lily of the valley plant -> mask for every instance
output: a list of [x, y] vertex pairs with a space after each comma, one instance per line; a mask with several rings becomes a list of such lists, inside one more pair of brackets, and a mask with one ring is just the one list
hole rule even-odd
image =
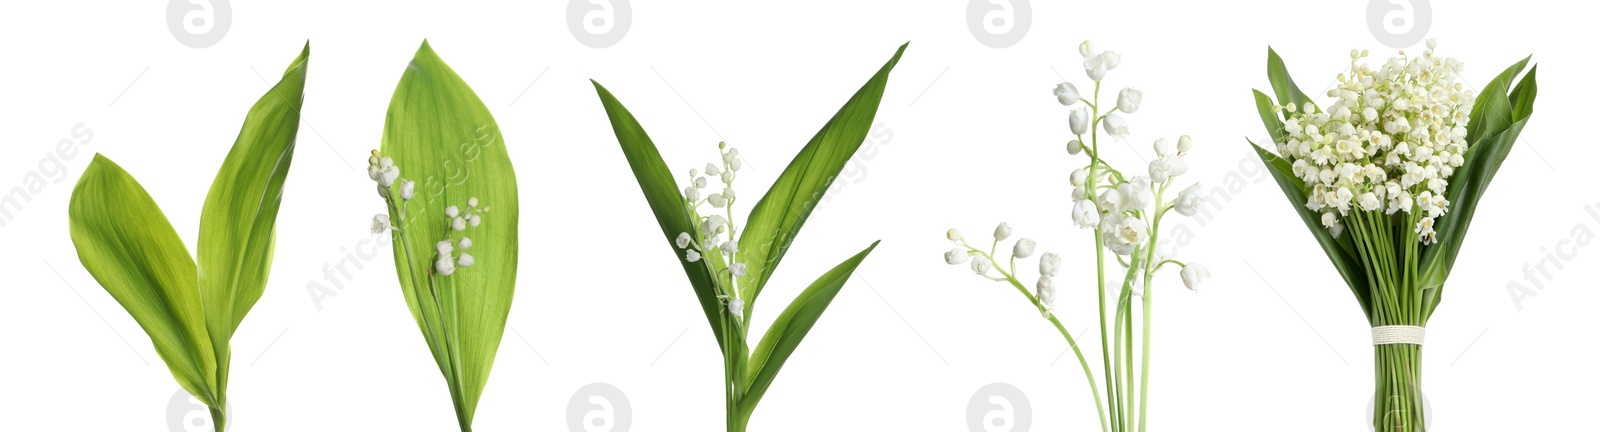
[[106, 157], [97, 154], [74, 188], [68, 212], [71, 237], [84, 267], [129, 313], [147, 334], [179, 385], [209, 407], [214, 429], [224, 431], [232, 335], [264, 291], [273, 256], [276, 219], [298, 132], [309, 53], [308, 43], [277, 83], [250, 108], [240, 132], [217, 173], [204, 202], [200, 220], [197, 261], [149, 194], [127, 171]]
[[[1075, 226], [1092, 231], [1095, 256], [1093, 289], [1071, 290], [1072, 284], [1057, 280], [1063, 268], [1063, 258], [1049, 251], [1038, 256], [1038, 277], [1029, 285], [1017, 268], [1017, 261], [1034, 257], [1037, 241], [1020, 237], [1008, 248], [998, 248], [1013, 236], [1010, 224], [1000, 223], [987, 247], [981, 241], [969, 242], [956, 228], [945, 234], [956, 246], [943, 256], [948, 265], [967, 264], [979, 276], [1013, 286], [1062, 334], [1078, 360], [1095, 401], [1102, 431], [1145, 431], [1150, 374], [1150, 344], [1155, 275], [1166, 266], [1178, 267], [1183, 284], [1195, 291], [1210, 273], [1202, 264], [1163, 257], [1157, 249], [1163, 218], [1173, 211], [1188, 217], [1199, 211], [1203, 199], [1200, 184], [1193, 184], [1173, 194], [1178, 177], [1188, 172], [1185, 158], [1193, 144], [1187, 135], [1174, 142], [1165, 138], [1154, 140], [1155, 158], [1143, 173], [1119, 171], [1103, 158], [1099, 141], [1102, 129], [1109, 138], [1122, 139], [1130, 133], [1129, 123], [1121, 116], [1135, 113], [1142, 104], [1142, 91], [1129, 87], [1118, 92], [1115, 102], [1100, 103], [1101, 80], [1120, 64], [1121, 56], [1114, 51], [1095, 52], [1087, 40], [1078, 47], [1086, 73], [1093, 82], [1093, 93], [1086, 99], [1071, 82], [1060, 83], [1053, 92], [1061, 105], [1075, 107], [1068, 119], [1073, 138], [1066, 147], [1069, 155], [1085, 155], [1084, 165], [1070, 173], [1073, 203], [1071, 216]], [[1090, 362], [1075, 339], [1058, 320], [1055, 306], [1059, 298], [1092, 294], [1096, 297], [1085, 302], [1071, 302], [1075, 307], [1091, 307], [1098, 316], [1103, 394]], [[1108, 266], [1108, 252], [1118, 265]], [[1140, 322], [1135, 325], [1136, 311]]]
[[1351, 50], [1351, 70], [1338, 76], [1328, 107], [1319, 107], [1293, 84], [1279, 55], [1268, 49], [1268, 74], [1276, 99], [1259, 91], [1254, 92], [1259, 114], [1274, 141], [1270, 149], [1254, 146], [1286, 196], [1355, 295], [1372, 328], [1375, 350], [1374, 428], [1384, 431], [1418, 431], [1425, 430], [1421, 381], [1421, 348], [1424, 328], [1436, 307], [1477, 205], [1531, 115], [1536, 92], [1535, 67], [1513, 85], [1529, 59], [1519, 61], [1496, 77], [1476, 96], [1458, 77], [1464, 66], [1459, 60], [1437, 56], [1431, 39], [1420, 56], [1401, 53], [1376, 66], [1359, 62], [1368, 52]]
[[733, 190], [742, 165], [738, 150], [719, 143], [720, 161], [685, 171], [684, 183], [678, 183], [638, 121], [606, 88], [594, 83], [620, 145], [670, 247], [682, 265], [715, 336], [723, 358], [726, 422], [728, 432], [744, 431], [753, 412], [786, 361], [876, 242], [819, 277], [779, 314], [752, 352], [747, 332], [756, 300], [818, 201], [866, 137], [886, 87], [889, 74], [905, 50], [904, 44], [892, 57], [805, 146], [752, 209], [745, 224], [735, 222], [733, 211], [743, 195]]
[[406, 69], [391, 100], [380, 150], [371, 151], [367, 173], [387, 211], [372, 218], [373, 233], [391, 233], [399, 282], [407, 304], [447, 383], [460, 429], [468, 432], [500, 343], [512, 300], [517, 267], [518, 210], [516, 180], [504, 141], [488, 109], [465, 82], [439, 58], [425, 40]]

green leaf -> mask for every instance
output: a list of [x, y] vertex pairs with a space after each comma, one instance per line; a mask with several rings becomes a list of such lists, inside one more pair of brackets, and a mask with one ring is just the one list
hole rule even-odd
[[[1420, 262], [1423, 273], [1422, 288], [1435, 288], [1443, 285], [1453, 267], [1477, 207], [1493, 178], [1509, 153], [1532, 114], [1532, 108], [1537, 92], [1535, 65], [1510, 94], [1517, 100], [1511, 100], [1506, 94], [1512, 75], [1502, 74], [1490, 83], [1479, 96], [1471, 117], [1475, 123], [1469, 125], [1469, 130], [1474, 129], [1480, 134], [1476, 141], [1472, 141], [1464, 155], [1465, 163], [1454, 172], [1446, 193], [1451, 204], [1448, 212], [1436, 220], [1437, 243], [1424, 248]], [[1509, 74], [1520, 70], [1527, 59], [1506, 70]], [[1435, 297], [1428, 304], [1430, 310], [1438, 303]]]
[[1268, 58], [1268, 76], [1280, 106], [1292, 103], [1303, 108], [1303, 104], [1313, 101], [1297, 87], [1290, 76], [1282, 59], [1273, 49], [1269, 47]]
[[[391, 99], [382, 140], [382, 152], [401, 168], [400, 178], [416, 182], [415, 197], [407, 203], [403, 214], [392, 210], [390, 216], [405, 234], [395, 236], [394, 245], [397, 272], [409, 307], [447, 381], [461, 429], [468, 430], [488, 377], [505, 328], [512, 301], [517, 269], [519, 208], [516, 179], [504, 139], [491, 113], [475, 93], [424, 41], [406, 68]], [[470, 251], [477, 263], [448, 277], [432, 275], [436, 243], [452, 236], [444, 209], [451, 205], [465, 210], [472, 196], [487, 210], [482, 223], [464, 233], [475, 242]]]
[[[1530, 56], [1510, 66], [1492, 80], [1479, 94], [1469, 115], [1468, 135], [1466, 139], [1468, 143], [1475, 143], [1486, 134], [1493, 134], [1503, 129], [1511, 123], [1510, 103], [1504, 92], [1510, 87], [1511, 82], [1521, 71], [1532, 57]], [[1501, 105], [1505, 106], [1490, 107], [1489, 105]]]
[[690, 233], [699, 241], [699, 232], [694, 226], [695, 217], [687, 207], [683, 195], [653, 142], [634, 116], [607, 89], [597, 82], [591, 81], [607, 113], [615, 135], [671, 251], [687, 276], [720, 347], [724, 345], [724, 337], [718, 316], [721, 306], [716, 294], [712, 276], [706, 266], [683, 259], [682, 250], [674, 245], [675, 238], [681, 233]]
[[212, 403], [216, 364], [201, 305], [194, 262], [179, 236], [151, 197], [133, 177], [109, 159], [97, 154], [74, 188], [68, 210], [70, 234], [81, 263], [106, 291], [121, 304], [149, 336], [158, 353], [180, 385], [198, 399]]
[[209, 333], [218, 363], [219, 394], [225, 394], [230, 357], [229, 340], [250, 309], [263, 294], [271, 267], [275, 240], [275, 223], [295, 146], [306, 78], [309, 47], [308, 42], [277, 84], [258, 100], [248, 112], [240, 133], [213, 181], [202, 210], [199, 241], [197, 246], [199, 287]]
[[879, 244], [876, 240], [872, 245], [825, 273], [808, 287], [776, 318], [752, 353], [748, 363], [746, 376], [749, 381], [739, 407], [743, 416], [748, 417], [771, 384], [784, 364], [819, 318], [862, 261]]
[[1307, 201], [1304, 185], [1299, 178], [1293, 175], [1292, 168], [1287, 161], [1251, 142], [1252, 146], [1284, 193], [1284, 195], [1300, 217], [1310, 232], [1317, 240], [1328, 257], [1357, 298], [1365, 315], [1371, 318], [1371, 297], [1367, 284], [1366, 276], [1354, 246], [1349, 236], [1334, 237], [1326, 227], [1322, 226], [1319, 213], [1309, 210], [1304, 205]]
[[1274, 104], [1268, 96], [1258, 90], [1253, 90], [1258, 111], [1260, 117], [1267, 129], [1274, 143], [1282, 143], [1286, 142], [1286, 132], [1283, 122], [1280, 118], [1278, 113], [1273, 112], [1272, 107]]
[[747, 275], [740, 278], [741, 297], [745, 299], [745, 317], [751, 316], [755, 301], [817, 203], [824, 195], [841, 170], [862, 144], [871, 126], [886, 87], [889, 74], [904, 53], [908, 43], [901, 46], [892, 57], [829, 121], [796, 156], [764, 196], [753, 208], [740, 239], [739, 249], [747, 267]]

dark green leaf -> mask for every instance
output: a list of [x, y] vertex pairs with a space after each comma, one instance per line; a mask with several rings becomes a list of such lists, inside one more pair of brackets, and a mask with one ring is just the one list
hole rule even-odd
[[1313, 101], [1297, 87], [1290, 76], [1282, 59], [1273, 49], [1269, 47], [1268, 58], [1268, 75], [1279, 105], [1285, 105], [1292, 103], [1298, 107], [1303, 108], [1304, 103]]
[[695, 218], [687, 207], [683, 196], [656, 147], [634, 116], [605, 88], [597, 82], [592, 81], [609, 118], [618, 141], [673, 254], [684, 270], [720, 347], [725, 342], [718, 315], [722, 305], [716, 295], [711, 275], [704, 265], [688, 262], [682, 258], [682, 251], [673, 242], [680, 233], [690, 233], [698, 238], [698, 231], [694, 226]]
[[779, 315], [753, 351], [748, 364], [746, 376], [749, 381], [739, 408], [747, 418], [771, 384], [784, 364], [819, 318], [829, 304], [866, 256], [879, 244], [875, 241], [872, 245], [828, 271], [809, 286]]
[[1252, 146], [1264, 163], [1289, 202], [1311, 233], [1315, 237], [1330, 260], [1357, 298], [1366, 316], [1371, 317], [1372, 304], [1366, 276], [1350, 236], [1334, 237], [1326, 227], [1322, 226], [1319, 213], [1309, 210], [1304, 205], [1307, 201], [1304, 185], [1293, 173], [1289, 163], [1276, 155], [1251, 142]]
[[835, 115], [811, 140], [791, 162], [762, 199], [753, 208], [740, 240], [739, 249], [747, 267], [747, 275], [740, 279], [741, 297], [745, 299], [745, 317], [750, 316], [759, 293], [770, 278], [816, 204], [824, 195], [838, 174], [860, 146], [868, 133], [887, 85], [888, 77], [909, 44], [900, 47], [892, 57]]

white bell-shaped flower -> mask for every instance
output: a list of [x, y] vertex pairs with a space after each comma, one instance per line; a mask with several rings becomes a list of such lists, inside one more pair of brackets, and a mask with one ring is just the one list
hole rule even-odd
[[1039, 257], [1039, 271], [1042, 276], [1048, 276], [1052, 277], [1057, 275], [1061, 267], [1062, 261], [1061, 257], [1057, 254], [1053, 252], [1046, 252]]
[[1013, 248], [1013, 257], [1021, 259], [1022, 258], [1027, 258], [1032, 255], [1036, 246], [1036, 242], [1034, 240], [1027, 238], [1020, 238], [1015, 244]]
[[472, 255], [465, 253], [461, 253], [457, 259], [456, 265], [460, 267], [469, 267], [474, 264], [475, 264], [475, 260]]
[[1012, 229], [1008, 222], [1002, 222], [995, 228], [994, 235], [995, 241], [1003, 241], [1011, 236]]
[[960, 247], [956, 247], [944, 254], [944, 258], [948, 265], [957, 265], [966, 263], [970, 257], [967, 249]]
[[1142, 92], [1134, 88], [1130, 87], [1121, 90], [1118, 95], [1117, 102], [1118, 110], [1127, 113], [1135, 113], [1139, 108], [1142, 101]]
[[1077, 88], [1071, 82], [1064, 82], [1057, 85], [1054, 89], [1054, 94], [1058, 100], [1058, 102], [1064, 106], [1071, 106], [1077, 103], [1080, 98], [1080, 95]]
[[1108, 134], [1114, 137], [1126, 136], [1130, 133], [1127, 122], [1120, 116], [1115, 113], [1109, 113], [1101, 120], [1103, 128]]
[[1180, 275], [1185, 286], [1192, 291], [1197, 291], [1202, 281], [1211, 276], [1209, 269], [1200, 263], [1190, 262], [1180, 271]]
[[1080, 107], [1072, 112], [1069, 117], [1069, 123], [1071, 130], [1074, 135], [1082, 135], [1089, 132], [1090, 124], [1090, 118], [1091, 114], [1087, 107]]

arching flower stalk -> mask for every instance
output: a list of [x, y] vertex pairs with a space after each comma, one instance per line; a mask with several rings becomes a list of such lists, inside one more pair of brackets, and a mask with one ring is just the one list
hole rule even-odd
[[1536, 90], [1534, 66], [1515, 87], [1511, 82], [1527, 64], [1527, 58], [1504, 71], [1477, 95], [1459, 77], [1464, 71], [1463, 62], [1434, 54], [1436, 43], [1432, 39], [1419, 57], [1402, 53], [1375, 66], [1359, 62], [1369, 54], [1361, 49], [1350, 51], [1350, 72], [1338, 76], [1327, 107], [1319, 107], [1295, 86], [1278, 55], [1269, 49], [1268, 72], [1276, 99], [1256, 90], [1257, 109], [1273, 140], [1271, 149], [1255, 147], [1291, 203], [1360, 302], [1373, 331], [1377, 372], [1373, 426], [1379, 431], [1408, 432], [1425, 430], [1420, 359], [1423, 331], [1435, 307], [1479, 199], [1531, 114]]
[[[1100, 156], [1099, 130], [1118, 138], [1131, 134], [1129, 122], [1119, 114], [1134, 114], [1143, 102], [1143, 92], [1130, 87], [1119, 91], [1113, 105], [1100, 105], [1100, 84], [1109, 71], [1120, 65], [1122, 57], [1113, 51], [1095, 52], [1090, 41], [1080, 45], [1086, 73], [1095, 83], [1089, 100], [1081, 97], [1076, 86], [1069, 82], [1058, 84], [1053, 93], [1062, 105], [1075, 108], [1067, 118], [1073, 138], [1066, 145], [1069, 156], [1085, 155], [1085, 165], [1071, 172], [1072, 225], [1092, 231], [1095, 255], [1094, 268], [1095, 303], [1098, 312], [1104, 394], [1077, 340], [1058, 321], [1056, 303], [1062, 298], [1075, 298], [1068, 284], [1058, 280], [1063, 269], [1063, 257], [1049, 251], [1038, 256], [1038, 277], [1030, 280], [1017, 269], [1017, 260], [1032, 257], [1038, 242], [1024, 237], [1013, 242], [1009, 256], [1002, 256], [1000, 243], [1008, 239], [1013, 231], [1009, 224], [1000, 223], [989, 246], [970, 242], [954, 228], [945, 234], [956, 246], [943, 255], [949, 265], [969, 264], [972, 271], [985, 278], [1006, 283], [1017, 289], [1062, 334], [1077, 357], [1095, 399], [1102, 431], [1144, 431], [1149, 387], [1151, 318], [1154, 276], [1167, 265], [1179, 268], [1182, 282], [1193, 291], [1211, 274], [1202, 264], [1167, 258], [1157, 249], [1162, 219], [1173, 211], [1185, 216], [1193, 215], [1204, 203], [1198, 183], [1185, 188], [1169, 199], [1169, 190], [1190, 167], [1184, 158], [1194, 145], [1190, 136], [1179, 137], [1175, 144], [1163, 137], [1152, 144], [1157, 158], [1146, 166], [1146, 174], [1126, 175]], [[1119, 265], [1108, 274], [1105, 257], [1109, 251]], [[1134, 319], [1136, 301], [1142, 319], [1136, 336]]]

